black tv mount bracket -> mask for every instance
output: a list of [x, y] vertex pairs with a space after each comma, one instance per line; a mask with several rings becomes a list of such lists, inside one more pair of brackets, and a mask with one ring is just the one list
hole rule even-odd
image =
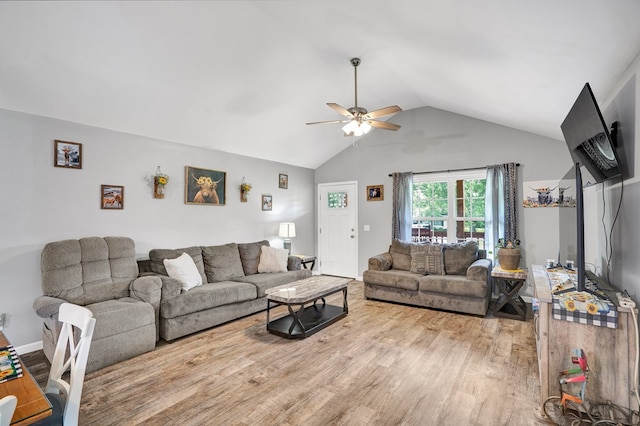
[[618, 121], [615, 121], [611, 124], [610, 129], [610, 134], [614, 147], [618, 147], [617, 135], [619, 123]]

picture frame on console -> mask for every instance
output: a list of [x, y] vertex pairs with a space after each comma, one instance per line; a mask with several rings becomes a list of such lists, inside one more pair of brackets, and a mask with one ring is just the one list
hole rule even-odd
[[80, 143], [57, 140], [54, 140], [54, 167], [58, 167], [74, 169], [82, 169], [82, 144]]
[[367, 201], [380, 201], [384, 200], [384, 185], [369, 185], [371, 186], [367, 186]]
[[116, 185], [110, 185], [103, 184], [101, 187], [101, 209], [114, 210], [122, 210], [124, 205], [124, 186]]
[[185, 204], [200, 205], [213, 205], [224, 206], [226, 201], [226, 172], [201, 168], [185, 166]]

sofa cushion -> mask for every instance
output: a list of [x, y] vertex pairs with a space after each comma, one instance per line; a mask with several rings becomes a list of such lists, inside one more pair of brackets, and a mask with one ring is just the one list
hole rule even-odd
[[150, 268], [152, 272], [168, 276], [168, 274], [164, 264], [164, 259], [174, 259], [178, 257], [183, 253], [186, 253], [191, 256], [202, 278], [202, 283], [207, 282], [207, 278], [205, 274], [203, 257], [201, 247], [193, 247], [174, 249], [153, 249], [149, 252]]
[[237, 245], [235, 242], [218, 246], [211, 246], [201, 247], [204, 261], [204, 265], [207, 282], [212, 283], [230, 280], [235, 278], [244, 276], [244, 273]]
[[266, 274], [259, 274], [249, 275], [236, 279], [239, 281], [250, 283], [256, 286], [257, 290], [257, 297], [265, 297], [265, 290], [281, 285], [287, 284], [296, 281], [311, 277], [312, 273], [310, 270], [304, 269], [299, 270]]
[[151, 324], [155, 326], [155, 313], [152, 305], [132, 298], [128, 297], [116, 300], [110, 300], [96, 303], [86, 306], [93, 314], [96, 320], [95, 328], [93, 334], [93, 340], [97, 340], [147, 326]]
[[422, 275], [417, 274], [406, 271], [392, 269], [388, 271], [382, 271], [366, 270], [363, 274], [363, 280], [368, 284], [370, 284], [401, 289], [416, 291], [418, 290], [418, 282]]
[[177, 259], [164, 259], [163, 262], [169, 276], [180, 281], [182, 290], [187, 291], [192, 288], [197, 286], [202, 285], [202, 278], [192, 258], [187, 253], [183, 253]]
[[478, 258], [478, 245], [476, 241], [470, 240], [463, 243], [452, 243], [443, 245], [444, 267], [446, 275], [466, 275], [467, 268]]
[[254, 285], [247, 283], [228, 281], [208, 283], [194, 288], [189, 291], [172, 298], [162, 300], [160, 310], [162, 318], [174, 318], [193, 313], [225, 305], [251, 300], [257, 298], [257, 291]]
[[424, 275], [428, 274], [443, 275], [444, 273], [444, 268], [442, 252], [442, 246], [438, 244], [433, 244], [427, 243], [425, 244], [415, 244], [411, 246], [411, 267], [410, 272], [418, 273]]
[[422, 292], [446, 294], [447, 295], [480, 298], [484, 298], [488, 296], [488, 284], [484, 281], [467, 280], [466, 276], [448, 275], [429, 275], [423, 276], [419, 279], [419, 290]]
[[266, 240], [252, 243], [242, 243], [238, 244], [238, 249], [240, 256], [243, 269], [245, 275], [250, 275], [258, 273], [258, 265], [260, 260], [261, 250], [261, 246], [269, 246], [269, 242]]
[[395, 240], [393, 240], [388, 252], [392, 255], [392, 268], [398, 270], [410, 271], [411, 267], [411, 246], [414, 244]]
[[266, 246], [262, 246], [261, 249], [260, 261], [258, 267], [258, 273], [270, 273], [285, 272], [287, 271], [288, 257], [288, 250]]

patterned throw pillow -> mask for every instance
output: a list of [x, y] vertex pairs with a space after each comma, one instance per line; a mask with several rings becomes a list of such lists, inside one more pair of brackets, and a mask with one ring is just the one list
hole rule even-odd
[[411, 246], [411, 272], [418, 273], [425, 275], [444, 275], [444, 266], [442, 252], [442, 246], [438, 244], [415, 244]]
[[443, 245], [444, 268], [447, 275], [465, 275], [468, 267], [478, 258], [478, 246], [477, 241], [470, 240], [463, 243], [453, 243]]

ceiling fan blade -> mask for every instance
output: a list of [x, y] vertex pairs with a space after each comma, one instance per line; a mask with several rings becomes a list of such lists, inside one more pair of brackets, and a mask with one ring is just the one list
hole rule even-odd
[[387, 122], [372, 120], [368, 121], [372, 127], [377, 128], [389, 130], [394, 130], [392, 131], [398, 130], [401, 126], [396, 124]]
[[383, 108], [369, 112], [363, 117], [366, 119], [373, 119], [377, 118], [396, 113], [402, 111], [402, 110], [399, 106], [395, 105]]
[[325, 124], [330, 124], [345, 123], [351, 120], [331, 120], [329, 121], [324, 121], [310, 122], [306, 123], [306, 125]]
[[335, 103], [327, 103], [327, 105], [342, 115], [349, 118], [354, 118], [353, 114], [343, 107]]

